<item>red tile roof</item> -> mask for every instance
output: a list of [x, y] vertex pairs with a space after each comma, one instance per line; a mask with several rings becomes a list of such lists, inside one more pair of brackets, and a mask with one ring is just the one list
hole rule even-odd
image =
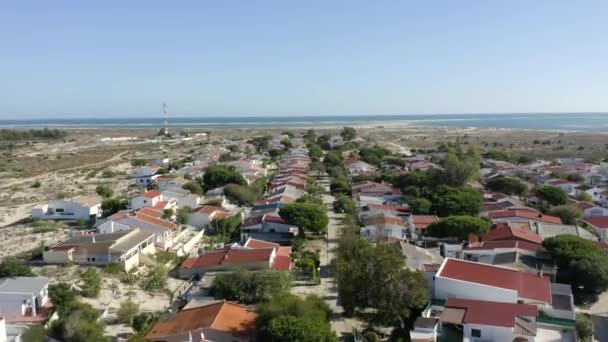
[[524, 304], [506, 303], [472, 300], [450, 298], [445, 304], [445, 309], [450, 308], [463, 309], [466, 311], [462, 323], [509, 327], [514, 327], [516, 316], [535, 317], [538, 315], [538, 308], [534, 305]]
[[583, 221], [599, 229], [608, 229], [608, 216], [591, 216], [583, 219]]
[[511, 226], [507, 223], [500, 224], [496, 224], [494, 229], [492, 229], [487, 233], [482, 236], [482, 241], [512, 240], [521, 240], [530, 242], [538, 245], [542, 244], [542, 239], [540, 236], [529, 230], [517, 228]]
[[158, 202], [154, 204], [153, 208], [160, 209], [164, 209], [168, 203], [168, 201], [158, 201]]
[[464, 250], [490, 250], [507, 248], [512, 249], [510, 248], [526, 250], [535, 252], [538, 251], [546, 251], [542, 246], [524, 241], [509, 240], [507, 241], [486, 241], [476, 245], [471, 245]]
[[153, 209], [154, 208], [149, 207], [145, 207], [143, 208], [138, 210], [135, 212], [160, 219], [163, 215], [162, 211]]
[[279, 248], [280, 246], [279, 244], [255, 239], [249, 238], [244, 245], [244, 247], [253, 248], [251, 249], [270, 248]]
[[208, 252], [197, 258], [189, 258], [184, 261], [180, 267], [185, 269], [200, 268], [223, 265], [224, 264], [236, 264], [254, 262], [269, 260], [274, 250], [275, 249], [269, 248], [267, 249], [225, 249]]
[[557, 224], [561, 224], [562, 222], [560, 218], [555, 216], [545, 215], [530, 210], [520, 209], [508, 209], [506, 210], [490, 212], [488, 215], [491, 219], [496, 219], [514, 217], [524, 218], [529, 220], [533, 220], [541, 222]]
[[582, 211], [595, 207], [597, 206], [594, 203], [583, 201], [579, 202], [568, 204], [581, 210]]
[[146, 191], [141, 195], [147, 198], [154, 198], [162, 195], [161, 191], [157, 190], [148, 190], [150, 191]]
[[256, 313], [243, 306], [233, 303], [224, 301], [216, 303], [194, 308], [179, 311], [174, 316], [167, 320], [157, 322], [146, 336], [146, 339], [160, 339], [171, 336], [184, 334], [201, 329], [208, 328], [229, 333], [239, 336], [253, 334], [255, 327]]
[[365, 219], [364, 222], [363, 222], [365, 226], [376, 225], [382, 225], [380, 224], [388, 225], [386, 224], [391, 225], [403, 227], [405, 228], [406, 225], [402, 219], [395, 218], [387, 216], [375, 216]]
[[203, 205], [205, 206], [199, 207], [193, 210], [194, 213], [203, 213], [209, 215], [210, 215], [219, 210], [222, 211], [227, 212], [227, 210], [222, 207], [207, 205]]
[[287, 256], [277, 255], [279, 256], [276, 256], [273, 264], [272, 267], [273, 270], [290, 270], [291, 268], [292, 261], [291, 257]]
[[174, 223], [166, 220], [160, 219], [137, 212], [135, 215], [136, 218], [146, 222], [160, 226], [169, 229], [174, 229], [178, 226]]
[[448, 258], [444, 262], [440, 270], [436, 276], [494, 287], [518, 291], [518, 297], [531, 300], [547, 303], [552, 303], [550, 282], [549, 277], [534, 275], [522, 271], [490, 265]]
[[412, 220], [414, 227], [414, 229], [424, 229], [428, 228], [429, 225], [439, 220], [438, 219], [437, 217], [433, 215], [412, 215]]

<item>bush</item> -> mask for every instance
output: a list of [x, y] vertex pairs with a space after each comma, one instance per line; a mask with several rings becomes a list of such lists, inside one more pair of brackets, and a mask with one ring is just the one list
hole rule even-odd
[[119, 309], [118, 308], [117, 314], [119, 321], [124, 324], [132, 324], [134, 317], [138, 314], [139, 308], [139, 304], [135, 303], [130, 298], [125, 301], [121, 302]]
[[104, 198], [108, 198], [113, 196], [114, 192], [109, 186], [104, 185], [100, 185], [96, 187], [96, 193], [102, 197]]
[[115, 197], [111, 198], [108, 198], [103, 200], [101, 206], [102, 211], [104, 216], [110, 216], [118, 211], [126, 209], [128, 203], [127, 199], [120, 197]]
[[40, 188], [41, 186], [41, 182], [37, 180], [37, 181], [34, 182], [31, 187], [34, 188]]
[[550, 209], [549, 213], [551, 215], [560, 217], [562, 223], [566, 224], [573, 225], [577, 224], [579, 219], [583, 217], [583, 212], [578, 208], [574, 206], [568, 205], [563, 205], [559, 206], [556, 206]]
[[144, 290], [149, 291], [156, 291], [164, 289], [166, 285], [166, 281], [167, 271], [163, 265], [159, 265], [152, 269], [142, 280], [140, 285]]
[[132, 326], [135, 331], [139, 334], [145, 335], [152, 327], [158, 319], [161, 313], [142, 312], [133, 317], [132, 322]]
[[0, 278], [9, 277], [14, 277], [23, 276], [27, 277], [31, 276], [35, 276], [35, 275], [29, 266], [22, 260], [12, 256], [4, 258], [0, 264]]
[[87, 268], [81, 275], [82, 284], [81, 289], [82, 287], [82, 294], [86, 297], [96, 297], [99, 293], [101, 289], [101, 285], [102, 283], [101, 278], [97, 269], [93, 268]]
[[107, 264], [104, 268], [104, 272], [110, 274], [115, 275], [120, 274], [123, 272], [123, 268], [118, 264], [114, 262]]
[[591, 338], [594, 332], [593, 323], [589, 316], [583, 313], [577, 313], [576, 315], [575, 328], [580, 341], [587, 342], [585, 341], [591, 342]]

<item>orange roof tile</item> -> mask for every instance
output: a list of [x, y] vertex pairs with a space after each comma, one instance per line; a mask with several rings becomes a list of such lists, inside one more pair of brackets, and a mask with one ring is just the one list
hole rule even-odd
[[225, 301], [199, 307], [178, 311], [172, 318], [155, 324], [146, 336], [147, 339], [156, 339], [179, 335], [193, 331], [207, 328], [230, 333], [236, 335], [245, 335], [252, 334], [255, 326], [256, 314], [252, 311], [243, 306], [230, 302]]
[[161, 191], [157, 190], [148, 190], [150, 191], [146, 191], [141, 195], [147, 198], [154, 198], [162, 195]]
[[169, 229], [174, 229], [177, 227], [175, 223], [165, 220], [157, 218], [140, 213], [136, 213], [135, 216], [136, 218], [146, 222], [160, 226]]

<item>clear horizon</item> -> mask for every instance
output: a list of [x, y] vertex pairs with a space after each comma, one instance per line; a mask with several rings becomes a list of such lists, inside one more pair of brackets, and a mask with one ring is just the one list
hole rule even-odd
[[608, 45], [603, 43], [608, 31], [608, 2], [590, 1], [582, 5], [565, 1], [513, 1], [509, 2], [439, 1], [431, 3], [386, 1], [381, 4], [357, 0], [331, 2], [316, 0], [300, 3], [269, 0], [256, 2], [220, 3], [185, 1], [178, 4], [139, 0], [126, 3], [114, 0], [98, 3], [65, 1], [47, 2], [26, 0], [0, 4], [0, 37], [2, 44], [0, 120], [55, 118], [154, 117], [161, 115], [161, 102], [166, 101], [173, 117], [332, 116], [373, 115], [604, 113], [608, 111], [605, 95], [608, 88]]

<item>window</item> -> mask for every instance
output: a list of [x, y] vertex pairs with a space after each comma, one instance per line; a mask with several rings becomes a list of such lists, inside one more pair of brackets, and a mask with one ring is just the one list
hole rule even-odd
[[481, 330], [477, 329], [471, 329], [471, 333], [472, 337], [480, 338], [481, 336]]

